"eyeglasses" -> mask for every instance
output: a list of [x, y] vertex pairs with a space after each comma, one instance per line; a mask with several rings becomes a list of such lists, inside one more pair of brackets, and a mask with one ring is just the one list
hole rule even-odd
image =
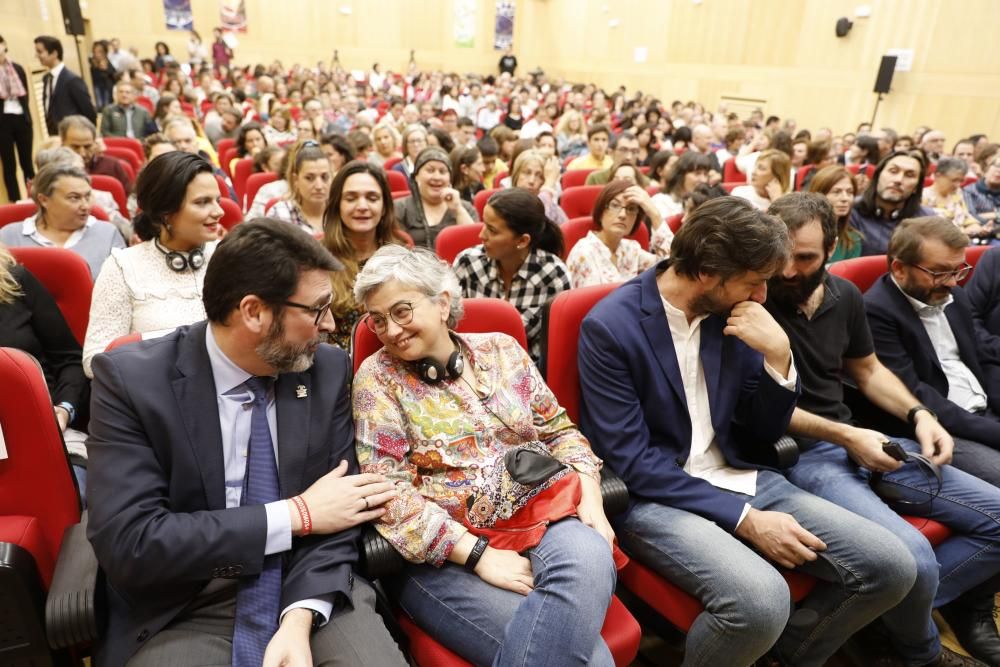
[[910, 264], [910, 265], [923, 271], [928, 274], [937, 286], [946, 282], [950, 279], [954, 279], [956, 282], [960, 282], [968, 276], [973, 267], [966, 262], [962, 267], [956, 270], [952, 271], [935, 272], [928, 269], [917, 264]]
[[[401, 301], [391, 306], [388, 312], [388, 317], [399, 326], [403, 326], [408, 324], [413, 320], [414, 304], [431, 297], [425, 297], [414, 302], [408, 301]], [[388, 326], [388, 320], [386, 315], [369, 311], [365, 320], [366, 325], [370, 331], [378, 335], [384, 334]]]
[[289, 306], [301, 309], [315, 314], [314, 326], [318, 326], [332, 306], [332, 300], [323, 305], [319, 306], [310, 306], [289, 301], [283, 301], [283, 305]]
[[623, 205], [613, 201], [607, 205], [607, 210], [613, 214], [617, 215], [623, 208], [627, 215], [634, 215], [638, 213], [639, 207], [635, 205]]

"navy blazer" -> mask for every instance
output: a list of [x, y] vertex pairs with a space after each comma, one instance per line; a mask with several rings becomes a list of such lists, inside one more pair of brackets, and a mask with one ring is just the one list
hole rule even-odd
[[973, 315], [978, 325], [994, 336], [1000, 336], [1000, 249], [989, 249], [980, 258], [966, 288]]
[[96, 111], [86, 84], [82, 78], [65, 66], [55, 82], [51, 97], [48, 101], [47, 111], [45, 119], [47, 128], [50, 135], [58, 135], [58, 125], [61, 120], [70, 115], [83, 115], [96, 125], [97, 119]]
[[[877, 356], [884, 365], [896, 374], [921, 402], [937, 413], [941, 424], [954, 436], [995, 446], [1000, 445], [1000, 421], [970, 413], [948, 399], [949, 384], [932, 343], [918, 315], [899, 288], [893, 283], [890, 274], [884, 274], [864, 295], [866, 310]], [[958, 345], [960, 358], [975, 376], [987, 394], [989, 407], [1000, 415], [1000, 340], [975, 326], [967, 295], [960, 286], [952, 290], [954, 300], [944, 311]]]
[[[267, 522], [263, 504], [226, 509], [223, 450], [215, 384], [206, 345], [206, 322], [180, 328], [165, 337], [126, 346], [95, 357], [90, 426], [88, 500], [90, 507], [88, 533], [107, 583], [109, 610], [108, 628], [98, 652], [98, 664], [120, 666], [183, 610], [212, 578], [260, 574], [263, 565]], [[350, 393], [350, 359], [342, 350], [321, 344], [311, 370], [280, 375], [275, 385], [280, 492], [286, 498], [299, 494], [343, 460], [349, 461], [351, 474], [357, 472]], [[328, 535], [293, 538], [292, 549], [284, 553], [281, 609], [303, 599], [332, 594], [336, 611], [349, 606], [359, 528]], [[296, 398], [298, 386], [306, 387], [307, 398]]]
[[[595, 451], [626, 483], [631, 495], [701, 515], [731, 532], [735, 530], [746, 501], [682, 470], [690, 453], [692, 429], [677, 358], [656, 279], [669, 263], [664, 261], [614, 291], [594, 307], [581, 326], [578, 360], [581, 386], [581, 428]], [[735, 337], [724, 335], [725, 317], [711, 315], [701, 322], [701, 353], [716, 441], [727, 462], [735, 468], [766, 468], [774, 459], [772, 444], [785, 433], [799, 393], [784, 389], [763, 370], [763, 356]]]

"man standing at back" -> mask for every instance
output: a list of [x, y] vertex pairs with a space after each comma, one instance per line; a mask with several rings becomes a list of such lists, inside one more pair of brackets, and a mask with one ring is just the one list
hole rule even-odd
[[181, 327], [165, 337], [123, 347], [95, 358], [89, 442], [89, 535], [107, 582], [109, 624], [96, 656], [101, 665], [138, 667], [228, 665], [235, 667], [324, 664], [401, 666], [406, 665], [376, 611], [373, 588], [355, 573], [359, 524], [380, 517], [395, 490], [379, 475], [357, 473], [350, 394], [350, 360], [344, 352], [319, 342], [333, 329], [329, 272], [343, 268], [318, 242], [286, 223], [265, 219], [240, 225], [220, 243], [207, 269], [203, 295], [208, 321]]
[[96, 111], [85, 83], [81, 77], [66, 68], [63, 62], [63, 46], [57, 38], [43, 35], [35, 38], [34, 43], [36, 55], [41, 65], [50, 70], [43, 76], [43, 107], [47, 130], [50, 135], [57, 135], [59, 123], [64, 117], [71, 115], [82, 115], [95, 124], [97, 118]]
[[[581, 326], [579, 361], [582, 398], [581, 427], [594, 449], [627, 484], [633, 501], [627, 513], [616, 520], [616, 533], [629, 554], [699, 600], [704, 608], [687, 634], [685, 665], [749, 665], [771, 648], [783, 665], [822, 665], [849, 636], [902, 599], [914, 582], [913, 560], [899, 541], [880, 527], [791, 485], [774, 467], [773, 443], [783, 434], [798, 398], [797, 375], [786, 335], [761, 305], [767, 294], [766, 280], [786, 262], [789, 236], [781, 223], [740, 199], [723, 196], [697, 208], [674, 237], [669, 258], [611, 293], [592, 310]], [[821, 580], [790, 620], [789, 587], [774, 564], [807, 572]]]

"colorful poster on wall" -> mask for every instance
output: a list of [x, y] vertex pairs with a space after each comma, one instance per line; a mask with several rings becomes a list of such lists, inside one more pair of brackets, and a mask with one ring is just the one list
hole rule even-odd
[[193, 18], [190, 0], [163, 0], [166, 28], [169, 30], [181, 30], [188, 31], [193, 29]]
[[247, 27], [245, 0], [220, 0], [220, 17], [221, 25], [224, 31], [246, 33]]
[[454, 35], [455, 45], [460, 48], [470, 48], [474, 47], [474, 43], [476, 23], [476, 16], [477, 0], [454, 0]]
[[515, 12], [515, 0], [497, 0], [496, 5], [494, 48], [496, 50], [505, 50], [512, 47]]

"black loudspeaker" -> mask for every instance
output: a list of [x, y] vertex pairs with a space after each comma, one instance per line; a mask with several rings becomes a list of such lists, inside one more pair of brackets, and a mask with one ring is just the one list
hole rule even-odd
[[85, 35], [84, 23], [81, 11], [79, 0], [60, 0], [66, 34], [71, 35]]
[[897, 60], [897, 56], [891, 56], [887, 55], [882, 57], [874, 88], [874, 93], [889, 93]]

